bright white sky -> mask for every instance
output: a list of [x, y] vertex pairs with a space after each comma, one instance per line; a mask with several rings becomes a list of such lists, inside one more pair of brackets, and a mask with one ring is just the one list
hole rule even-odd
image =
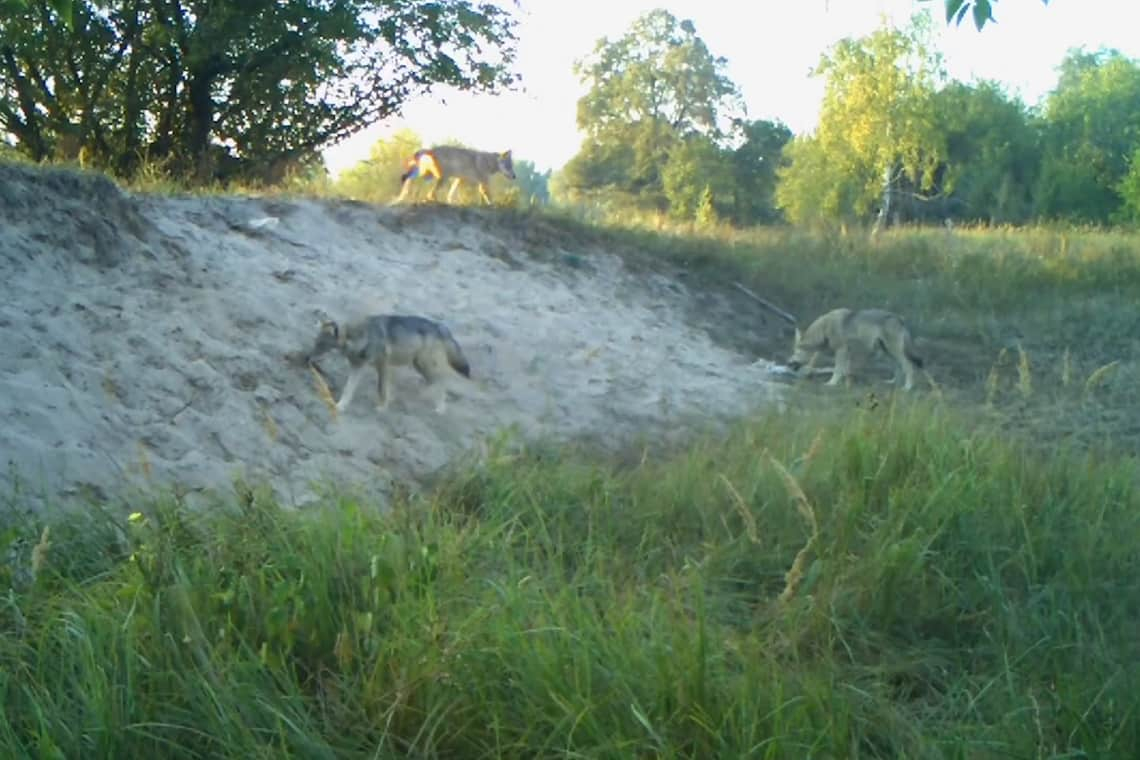
[[380, 122], [326, 151], [326, 162], [334, 175], [366, 157], [371, 144], [403, 126], [413, 128], [427, 144], [452, 138], [483, 150], [513, 150], [515, 159], [535, 161], [539, 169], [558, 169], [577, 152], [581, 139], [576, 126], [576, 102], [585, 90], [572, 74], [572, 62], [590, 53], [598, 39], [621, 37], [638, 16], [654, 8], [665, 8], [681, 19], [691, 19], [712, 54], [728, 58], [727, 74], [742, 90], [750, 118], [782, 119], [796, 134], [812, 130], [816, 124], [824, 83], [807, 75], [824, 51], [842, 37], [865, 35], [876, 28], [882, 13], [901, 26], [916, 9], [930, 8], [936, 15], [936, 38], [950, 76], [968, 81], [975, 77], [999, 80], [1032, 105], [1056, 84], [1056, 67], [1071, 46], [1112, 47], [1140, 59], [1140, 17], [1126, 0], [1051, 0], [1047, 6], [1039, 0], [1001, 0], [994, 5], [997, 24], [990, 23], [979, 33], [968, 16], [959, 27], [945, 25], [942, 0], [922, 4], [913, 0], [536, 0], [522, 0], [518, 63], [524, 91], [495, 96], [442, 91], [408, 102], [401, 117]]

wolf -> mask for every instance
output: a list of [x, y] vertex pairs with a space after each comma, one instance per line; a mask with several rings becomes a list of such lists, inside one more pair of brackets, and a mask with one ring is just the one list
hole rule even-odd
[[405, 172], [401, 175], [402, 189], [394, 204], [402, 202], [407, 196], [412, 186], [412, 182], [416, 177], [435, 178], [427, 197], [434, 201], [437, 188], [445, 178], [451, 177], [453, 181], [447, 197], [448, 203], [452, 203], [459, 186], [464, 179], [475, 184], [482, 199], [487, 205], [491, 204], [488, 184], [492, 175], [500, 173], [512, 180], [517, 179], [513, 168], [512, 153], [509, 149], [503, 152], [487, 152], [453, 146], [434, 146], [417, 151], [407, 162]]
[[911, 333], [901, 317], [885, 309], [875, 308], [855, 310], [848, 308], [836, 308], [820, 316], [802, 332], [796, 328], [793, 353], [786, 363], [789, 368], [797, 372], [806, 365], [815, 353], [824, 350], [832, 350], [835, 356], [834, 370], [827, 385], [835, 386], [850, 374], [850, 347], [860, 345], [871, 352], [880, 350], [895, 360], [898, 366], [892, 382], [897, 383], [901, 372], [905, 377], [904, 391], [913, 389], [915, 371], [924, 367], [923, 359], [916, 354]]
[[330, 320], [320, 322], [317, 336], [312, 348], [303, 358], [309, 365], [322, 355], [334, 349], [342, 352], [351, 366], [340, 400], [335, 404], [339, 413], [347, 409], [368, 366], [374, 366], [378, 375], [379, 403], [377, 409], [382, 411], [387, 408], [390, 397], [390, 368], [397, 365], [413, 366], [430, 386], [436, 386], [439, 390], [435, 411], [442, 415], [446, 409], [446, 387], [442, 381], [449, 369], [470, 380], [470, 366], [460, 346], [445, 324], [419, 316], [392, 314], [376, 314], [342, 325]]
[[896, 361], [898, 365], [892, 382], [898, 384], [900, 368], [905, 377], [904, 390], [912, 390], [915, 370], [924, 368], [923, 359], [916, 354], [911, 333], [902, 318], [890, 311], [878, 308], [855, 310], [848, 308], [838, 308], [821, 315], [801, 333], [796, 317], [757, 295], [738, 281], [736, 287], [764, 307], [791, 324], [795, 329], [793, 353], [786, 363], [791, 370], [798, 373], [820, 350], [832, 350], [835, 354], [834, 368], [828, 385], [836, 385], [848, 376], [850, 368], [849, 350], [852, 345], [861, 345], [870, 352], [881, 350]]

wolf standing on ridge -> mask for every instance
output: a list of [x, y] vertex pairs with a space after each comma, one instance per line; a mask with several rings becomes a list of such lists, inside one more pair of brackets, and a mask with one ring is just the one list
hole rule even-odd
[[454, 178], [446, 200], [451, 204], [461, 181], [466, 180], [475, 184], [483, 201], [491, 205], [488, 183], [492, 175], [500, 173], [512, 180], [516, 179], [510, 150], [503, 152], [488, 152], [452, 146], [434, 146], [416, 152], [406, 165], [406, 170], [401, 176], [402, 187], [400, 195], [392, 203], [401, 203], [408, 194], [414, 179], [418, 177], [435, 178], [427, 198], [434, 201], [438, 185], [447, 177]]
[[369, 316], [342, 326], [333, 321], [322, 321], [313, 348], [305, 357], [305, 362], [311, 364], [315, 359], [331, 350], [340, 350], [350, 363], [350, 372], [337, 406], [338, 413], [347, 409], [368, 366], [374, 366], [377, 372], [380, 401], [377, 408], [382, 412], [389, 404], [390, 368], [394, 365], [413, 366], [430, 386], [436, 386], [439, 390], [435, 411], [440, 414], [445, 412], [447, 389], [442, 381], [449, 368], [470, 380], [470, 366], [461, 348], [445, 325], [419, 316], [382, 314]]

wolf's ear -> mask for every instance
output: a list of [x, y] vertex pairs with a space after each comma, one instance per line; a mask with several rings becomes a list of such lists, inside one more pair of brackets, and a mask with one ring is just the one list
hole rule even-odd
[[319, 329], [323, 333], [327, 333], [334, 338], [337, 338], [339, 333], [339, 327], [335, 321], [327, 320], [321, 320]]
[[510, 159], [512, 154], [512, 150], [509, 149], [504, 152], [500, 154], [502, 158], [506, 159]]

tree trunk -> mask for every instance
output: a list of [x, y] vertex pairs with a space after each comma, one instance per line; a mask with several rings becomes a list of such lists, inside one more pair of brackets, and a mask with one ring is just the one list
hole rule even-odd
[[42, 122], [35, 98], [32, 94], [30, 85], [20, 69], [19, 63], [11, 49], [5, 48], [2, 52], [3, 63], [15, 85], [18, 100], [23, 117], [20, 124], [9, 124], [9, 128], [16, 134], [23, 152], [36, 161], [41, 161], [48, 157], [48, 147], [42, 129]]
[[211, 95], [212, 76], [205, 72], [191, 72], [188, 85], [189, 105], [189, 133], [186, 148], [196, 181], [203, 183], [209, 182], [213, 174], [213, 169], [209, 150], [211, 133], [213, 128], [214, 104]]
[[893, 204], [894, 195], [893, 178], [893, 167], [889, 167], [884, 170], [883, 185], [883, 195], [882, 214], [883, 218], [889, 222], [891, 215], [894, 211]]
[[139, 90], [139, 70], [141, 54], [138, 48], [139, 36], [139, 2], [132, 5], [132, 14], [128, 32], [130, 45], [124, 108], [123, 131], [122, 138], [119, 142], [121, 154], [116, 158], [115, 164], [118, 172], [122, 175], [133, 173], [139, 162], [140, 134], [139, 126], [142, 110], [142, 96]]
[[175, 131], [178, 120], [180, 100], [179, 87], [182, 80], [182, 72], [176, 61], [172, 57], [168, 64], [168, 74], [164, 101], [155, 132], [155, 136], [148, 150], [148, 159], [162, 161], [168, 158], [175, 149], [177, 142]]
[[872, 235], [877, 234], [881, 229], [890, 225], [892, 208], [893, 192], [893, 167], [889, 166], [884, 170], [882, 203], [877, 215], [876, 220], [872, 229]]

